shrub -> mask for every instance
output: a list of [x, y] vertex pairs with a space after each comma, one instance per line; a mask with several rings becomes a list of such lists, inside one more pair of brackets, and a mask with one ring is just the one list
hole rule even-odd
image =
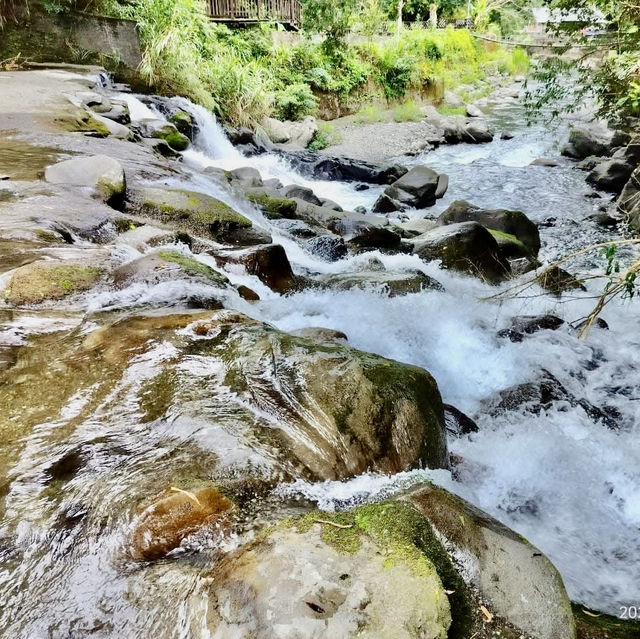
[[308, 148], [313, 151], [318, 151], [328, 147], [342, 142], [342, 137], [339, 131], [337, 131], [333, 125], [327, 122], [319, 122], [317, 130]]
[[526, 50], [519, 48], [515, 48], [512, 53], [511, 59], [507, 64], [508, 72], [512, 75], [524, 75], [529, 71], [530, 65], [530, 60]]
[[421, 121], [424, 117], [418, 105], [413, 101], [408, 101], [393, 108], [393, 115], [394, 121], [400, 122], [415, 121], [413, 122]]
[[437, 108], [438, 112], [442, 115], [448, 116], [457, 115], [466, 115], [466, 107], [455, 107], [444, 105]]
[[355, 118], [355, 123], [362, 123], [371, 124], [383, 121], [385, 119], [385, 115], [380, 107], [374, 105], [364, 106], [356, 115]]
[[295, 83], [276, 93], [275, 100], [277, 114], [279, 118], [287, 120], [298, 120], [307, 115], [314, 113], [317, 107], [317, 101], [311, 89], [307, 84], [301, 83]]

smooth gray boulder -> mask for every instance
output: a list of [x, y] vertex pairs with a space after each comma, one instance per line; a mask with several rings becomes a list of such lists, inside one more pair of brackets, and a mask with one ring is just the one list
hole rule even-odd
[[439, 180], [439, 174], [435, 171], [425, 166], [417, 166], [412, 168], [405, 174], [385, 189], [384, 194], [393, 200], [405, 205], [416, 208], [424, 208], [435, 204]]
[[444, 291], [444, 287], [437, 281], [418, 270], [412, 271], [382, 271], [374, 270], [330, 275], [322, 280], [323, 285], [336, 290], [348, 290], [356, 288], [363, 289], [374, 289], [382, 291], [389, 297], [393, 297], [416, 293], [426, 290]]
[[479, 118], [484, 117], [485, 114], [476, 106], [472, 104], [468, 104], [467, 106], [466, 104], [466, 115], [469, 117], [475, 118]]
[[122, 202], [126, 189], [126, 183], [125, 174], [121, 164], [116, 160], [105, 155], [96, 155], [85, 157], [74, 158], [47, 167], [45, 171], [45, 181], [55, 184], [64, 184], [89, 187], [93, 188], [105, 202], [111, 205], [117, 205]]
[[581, 160], [591, 156], [601, 157], [610, 155], [614, 148], [627, 144], [630, 140], [630, 136], [624, 132], [611, 130], [601, 123], [594, 123], [590, 124], [584, 124], [577, 126], [570, 131], [569, 139], [561, 151], [562, 155]]

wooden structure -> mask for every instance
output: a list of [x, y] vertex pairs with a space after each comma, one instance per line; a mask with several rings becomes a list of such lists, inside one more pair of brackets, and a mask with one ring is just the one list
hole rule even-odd
[[249, 24], [263, 22], [270, 22], [281, 23], [287, 30], [298, 30], [301, 25], [301, 5], [300, 0], [207, 0], [207, 12], [211, 20], [219, 22], [234, 24]]

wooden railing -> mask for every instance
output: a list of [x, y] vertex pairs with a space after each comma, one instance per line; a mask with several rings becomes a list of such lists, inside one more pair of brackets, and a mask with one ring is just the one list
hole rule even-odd
[[299, 0], [208, 0], [208, 14], [212, 20], [224, 22], [278, 22], [296, 27], [300, 26], [301, 18], [301, 6]]

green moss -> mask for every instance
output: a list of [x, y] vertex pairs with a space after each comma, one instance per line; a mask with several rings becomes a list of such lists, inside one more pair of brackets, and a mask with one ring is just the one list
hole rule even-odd
[[[436, 537], [428, 521], [410, 503], [396, 501], [368, 505], [349, 511], [336, 513], [315, 511], [299, 519], [289, 520], [286, 525], [292, 526], [302, 534], [320, 521], [322, 539], [340, 552], [352, 555], [360, 549], [363, 537], [372, 540], [385, 556], [385, 565], [390, 568], [399, 564], [405, 566], [416, 576], [432, 575], [434, 567], [446, 590], [453, 591], [450, 596], [452, 619], [449, 637], [457, 639], [467, 638], [474, 623], [473, 605], [463, 581], [453, 566], [447, 553]], [[331, 524], [349, 527], [340, 528]]]
[[261, 209], [268, 219], [279, 219], [283, 218], [290, 219], [295, 219], [298, 204], [293, 200], [269, 195], [265, 193], [250, 193], [246, 196], [248, 200], [256, 204]]
[[514, 235], [497, 230], [488, 228], [490, 234], [497, 240], [501, 239], [510, 242], [519, 246], [522, 250], [526, 251], [528, 250], [524, 243]]
[[90, 288], [96, 281], [102, 273], [102, 268], [91, 266], [70, 265], [58, 263], [37, 262], [23, 266], [16, 270], [10, 281], [9, 287], [5, 290], [4, 296], [7, 301], [16, 305], [35, 303], [51, 299], [58, 299]]
[[226, 232], [238, 229], [252, 227], [251, 221], [224, 203], [208, 195], [177, 189], [147, 188], [141, 191], [141, 213], [157, 217], [165, 223], [176, 223], [188, 231], [218, 239], [223, 238]]
[[179, 110], [170, 117], [170, 122], [174, 124], [181, 134], [188, 135], [192, 128], [193, 124], [192, 119], [190, 115], [184, 111]]
[[592, 614], [587, 614], [584, 607], [578, 604], [571, 604], [576, 622], [577, 632], [577, 639], [637, 639], [640, 635], [640, 621], [634, 620], [625, 620], [609, 615], [603, 613], [599, 613], [585, 609]]
[[176, 251], [166, 250], [157, 253], [163, 260], [177, 264], [188, 274], [196, 276], [201, 275], [213, 280], [219, 284], [224, 284], [228, 283], [228, 279], [223, 275], [207, 265], [193, 258]]
[[63, 243], [64, 241], [60, 235], [54, 232], [43, 229], [36, 229], [35, 234], [38, 239], [44, 242], [51, 243]]
[[186, 136], [181, 133], [177, 131], [172, 131], [162, 136], [161, 136], [173, 150], [180, 152], [188, 148], [189, 144], [189, 140]]
[[106, 125], [100, 122], [89, 113], [80, 109], [76, 109], [74, 113], [66, 113], [54, 119], [58, 127], [64, 131], [90, 133], [97, 137], [107, 137], [110, 132]]
[[466, 115], [466, 107], [454, 107], [446, 105], [442, 105], [437, 109], [440, 114], [445, 116], [462, 115], [462, 116]]

